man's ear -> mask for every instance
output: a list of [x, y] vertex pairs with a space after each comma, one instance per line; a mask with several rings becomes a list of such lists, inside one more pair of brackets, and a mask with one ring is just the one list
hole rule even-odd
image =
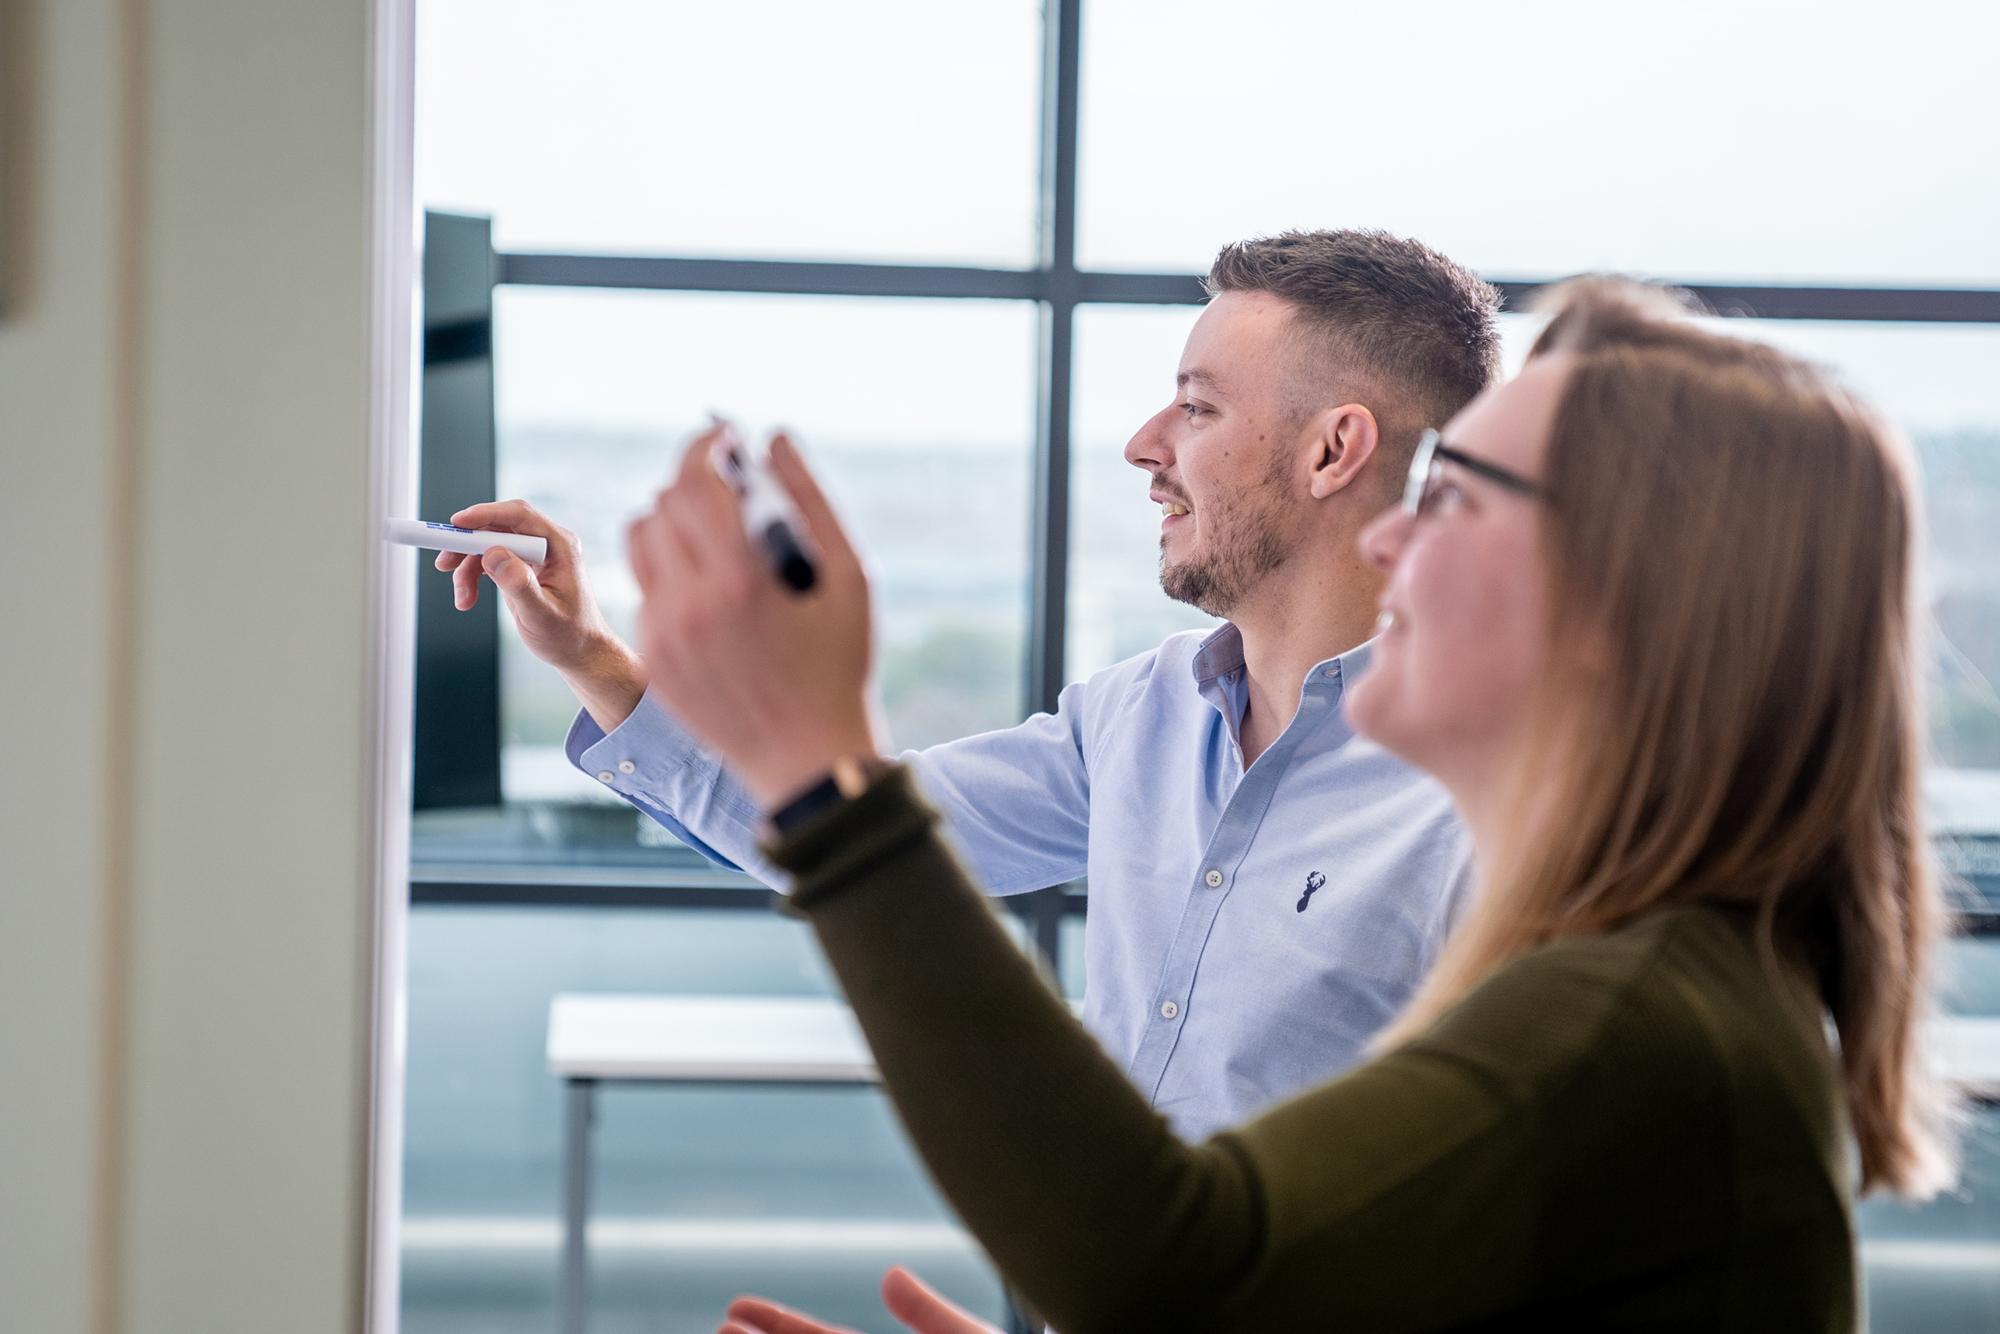
[[1374, 458], [1380, 439], [1379, 426], [1373, 413], [1364, 405], [1348, 403], [1324, 411], [1313, 418], [1309, 436], [1309, 486], [1314, 499], [1323, 499], [1350, 487]]

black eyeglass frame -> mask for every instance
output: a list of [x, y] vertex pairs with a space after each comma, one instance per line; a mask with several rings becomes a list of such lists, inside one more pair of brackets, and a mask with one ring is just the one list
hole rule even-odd
[[1413, 456], [1405, 487], [1402, 505], [1403, 512], [1413, 518], [1419, 516], [1442, 463], [1449, 462], [1506, 489], [1531, 498], [1545, 498], [1546, 492], [1540, 485], [1512, 471], [1445, 444], [1438, 429], [1428, 427], [1423, 433]]

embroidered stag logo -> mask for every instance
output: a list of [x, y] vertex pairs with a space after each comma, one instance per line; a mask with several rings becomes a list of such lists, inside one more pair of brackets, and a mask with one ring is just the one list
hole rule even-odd
[[1316, 870], [1308, 874], [1305, 890], [1296, 906], [1296, 911], [1301, 913], [1305, 911], [1313, 894], [1325, 884], [1325, 876]]

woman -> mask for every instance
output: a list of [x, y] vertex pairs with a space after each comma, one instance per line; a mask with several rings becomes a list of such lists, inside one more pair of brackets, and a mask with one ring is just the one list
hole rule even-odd
[[1846, 1331], [1859, 1321], [1852, 1203], [1858, 1190], [1927, 1194], [1950, 1175], [1940, 1103], [1914, 1048], [1942, 909], [1925, 866], [1911, 581], [1917, 524], [1907, 448], [1818, 372], [1772, 350], [1699, 330], [1655, 292], [1601, 280], [1566, 290], [1522, 375], [1477, 400], [1418, 452], [1404, 502], [1363, 537], [1387, 583], [1374, 666], [1349, 699], [1355, 727], [1440, 778], [1458, 802], [1477, 847], [1482, 889], [1442, 960], [1367, 1064], [1200, 1146], [1180, 1143], [1038, 980], [940, 842], [931, 815], [898, 769], [867, 772], [878, 749], [863, 699], [869, 652], [866, 580], [830, 509], [785, 441], [773, 453], [823, 556], [816, 594], [789, 598], [762, 569], [701, 440], [631, 540], [653, 685], [777, 817], [770, 854], [797, 877], [792, 906], [811, 921], [870, 1040], [892, 1099], [939, 1184], [1010, 1281], [1061, 1330], [1586, 1327]]

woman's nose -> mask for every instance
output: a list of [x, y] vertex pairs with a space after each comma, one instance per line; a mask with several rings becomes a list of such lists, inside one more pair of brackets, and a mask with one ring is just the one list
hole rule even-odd
[[1410, 517], [1401, 505], [1397, 504], [1383, 511], [1364, 528], [1358, 541], [1363, 556], [1375, 567], [1385, 572], [1393, 568], [1405, 545], [1411, 528]]

